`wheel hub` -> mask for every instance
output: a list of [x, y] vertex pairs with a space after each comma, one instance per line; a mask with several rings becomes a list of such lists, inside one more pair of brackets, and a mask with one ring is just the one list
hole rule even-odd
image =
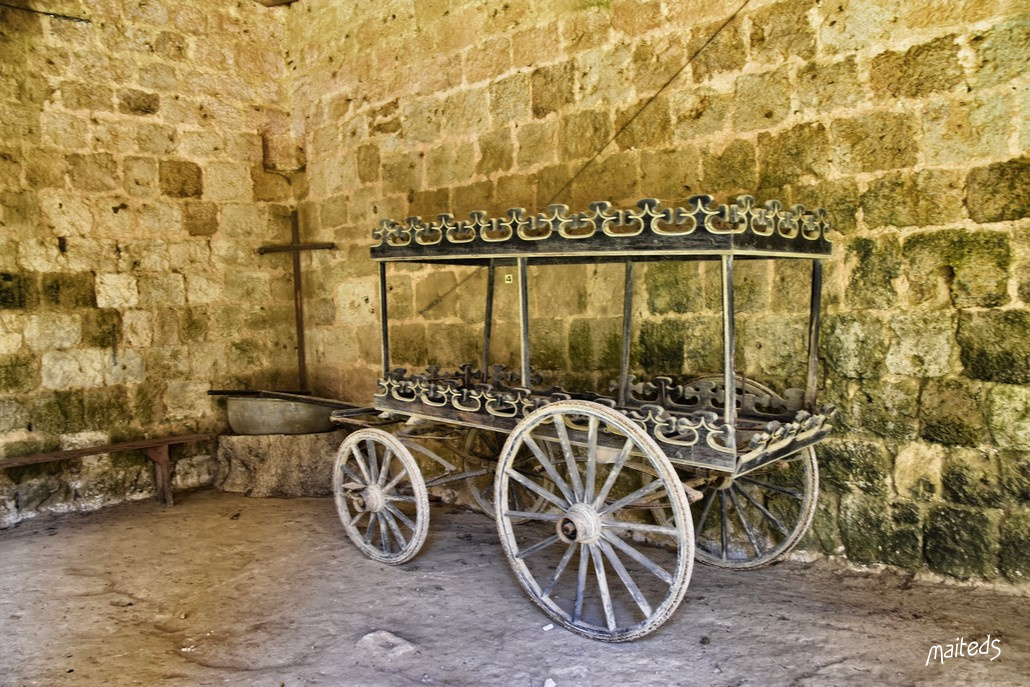
[[599, 540], [602, 530], [601, 518], [594, 508], [586, 504], [575, 504], [558, 521], [556, 527], [558, 537], [565, 543], [593, 544]]
[[373, 484], [368, 486], [360, 492], [350, 492], [348, 495], [351, 502], [357, 512], [371, 512], [376, 513], [380, 511], [384, 508], [385, 502], [383, 491], [378, 485]]

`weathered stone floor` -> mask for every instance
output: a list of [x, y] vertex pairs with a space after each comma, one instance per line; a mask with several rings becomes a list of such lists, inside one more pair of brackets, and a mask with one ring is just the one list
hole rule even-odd
[[[524, 687], [594, 685], [1023, 685], [1030, 672], [1030, 605], [1026, 595], [918, 582], [893, 574], [869, 575], [833, 569], [823, 564], [787, 563], [746, 574], [696, 567], [686, 599], [674, 617], [654, 634], [634, 643], [612, 645], [583, 639], [559, 628], [544, 630], [550, 621], [523, 595], [501, 554], [492, 521], [479, 514], [443, 507], [433, 509], [430, 537], [421, 554], [407, 565], [390, 569], [362, 558], [344, 537], [330, 499], [252, 499], [207, 491], [180, 495], [173, 509], [147, 502], [125, 505], [90, 514], [27, 522], [0, 532], [0, 683], [3, 687], [89, 685], [515, 685]], [[985, 639], [990, 634], [1001, 655], [950, 658], [925, 666], [931, 645]]]

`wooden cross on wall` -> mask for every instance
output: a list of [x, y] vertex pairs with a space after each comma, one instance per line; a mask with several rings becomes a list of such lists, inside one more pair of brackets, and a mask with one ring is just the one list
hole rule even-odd
[[297, 344], [299, 393], [308, 394], [304, 327], [303, 299], [300, 255], [301, 251], [312, 250], [336, 250], [336, 244], [331, 242], [321, 243], [300, 243], [300, 237], [298, 211], [294, 208], [291, 212], [291, 242], [287, 244], [275, 244], [262, 246], [257, 249], [257, 253], [261, 255], [271, 253], [292, 252], [294, 299], [296, 326], [296, 338]]

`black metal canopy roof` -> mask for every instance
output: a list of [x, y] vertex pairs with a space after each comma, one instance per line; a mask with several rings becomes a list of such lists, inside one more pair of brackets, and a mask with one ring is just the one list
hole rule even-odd
[[531, 257], [575, 261], [581, 259], [648, 259], [705, 257], [731, 254], [749, 257], [781, 257], [818, 258], [830, 255], [831, 245], [825, 235], [833, 226], [823, 209], [807, 210], [803, 204], [786, 209], [779, 201], [771, 200], [757, 208], [753, 196], [739, 195], [734, 203], [715, 205], [710, 195], [690, 196], [685, 206], [663, 207], [659, 199], [647, 198], [637, 201], [635, 209], [615, 209], [606, 201], [591, 202], [588, 210], [572, 214], [566, 205], [550, 205], [545, 213], [529, 214], [522, 208], [509, 209], [504, 217], [488, 217], [485, 212], [472, 212], [467, 220], [456, 220], [451, 214], [440, 214], [435, 221], [425, 222], [419, 217], [409, 217], [403, 222], [385, 219], [373, 231], [372, 260], [383, 261], [421, 261], [460, 262], [499, 258]]

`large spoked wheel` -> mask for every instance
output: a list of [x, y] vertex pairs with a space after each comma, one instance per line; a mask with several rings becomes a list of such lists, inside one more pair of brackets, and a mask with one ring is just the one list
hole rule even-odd
[[[504, 436], [498, 432], [476, 429], [472, 429], [467, 432], [462, 456], [464, 471], [481, 474], [474, 474], [465, 480], [469, 493], [481, 510], [491, 518], [495, 518], [494, 487], [495, 464], [500, 456], [504, 441]], [[517, 483], [512, 486], [516, 509], [520, 511], [538, 512], [547, 507], [547, 500]], [[550, 486], [549, 480], [540, 478], [542, 470], [530, 451], [526, 449], [519, 453], [518, 459], [514, 463], [514, 467], [527, 477], [546, 489]], [[480, 472], [486, 466], [490, 466], [487, 472]], [[550, 451], [550, 446], [542, 448], [546, 451]]]
[[406, 562], [416, 555], [425, 541], [428, 528], [428, 495], [424, 480], [409, 450], [394, 436], [378, 429], [360, 429], [349, 435], [340, 447], [335, 460], [333, 475], [334, 496], [339, 516], [348, 536], [365, 555], [374, 560], [394, 565]]
[[700, 562], [722, 568], [741, 569], [759, 568], [779, 560], [794, 548], [806, 532], [814, 517], [818, 493], [818, 470], [814, 449], [808, 446], [797, 453], [738, 477], [715, 477], [707, 484], [699, 488], [704, 494], [702, 501], [695, 505], [695, 555]]
[[[495, 479], [495, 503], [500, 539], [513, 570], [526, 592], [554, 621], [579, 634], [604, 641], [629, 641], [653, 631], [672, 615], [685, 594], [693, 563], [693, 532], [687, 499], [673, 467], [649, 434], [625, 416], [600, 404], [582, 401], [560, 401], [536, 410], [521, 422], [510, 435], [502, 451]], [[539, 512], [519, 510], [515, 487], [527, 489], [547, 501]], [[514, 468], [520, 454], [527, 449], [548, 487], [524, 477], [525, 468]]]

